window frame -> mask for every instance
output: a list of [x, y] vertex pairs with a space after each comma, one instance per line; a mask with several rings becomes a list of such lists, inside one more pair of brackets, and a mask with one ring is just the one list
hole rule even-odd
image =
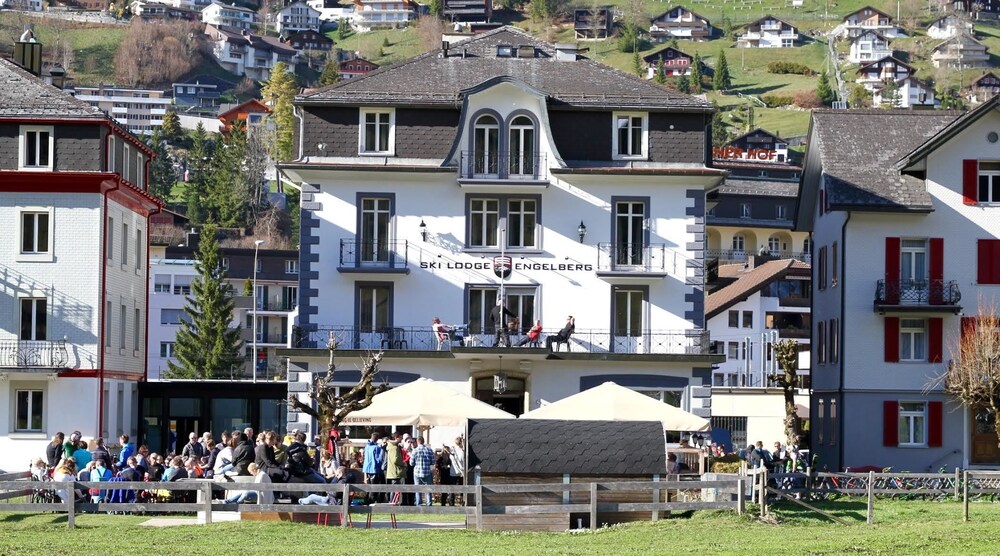
[[[11, 388], [10, 419], [9, 429], [12, 434], [21, 435], [45, 433], [47, 423], [45, 398], [48, 390], [43, 383], [15, 383]], [[27, 399], [29, 406], [26, 427], [18, 429], [19, 397], [22, 392], [28, 393]], [[36, 428], [31, 425], [34, 403], [33, 394], [40, 395], [38, 415], [40, 426]]]
[[[976, 204], [1000, 204], [1000, 173], [1000, 162], [993, 160], [978, 160], [978, 166], [976, 188]], [[987, 200], [982, 199], [983, 177], [988, 179], [987, 188]], [[984, 164], [988, 164], [997, 167], [994, 169], [984, 170]], [[989, 193], [995, 191], [999, 194], [994, 198]]]
[[[183, 309], [169, 308], [160, 308], [160, 322], [161, 326], [182, 326], [185, 322], [186, 313]], [[167, 314], [171, 315], [175, 314], [179, 315], [178, 322], [165, 322], [164, 318]]]
[[[928, 447], [928, 428], [929, 424], [928, 405], [927, 401], [901, 400], [898, 402], [897, 433], [898, 447]], [[921, 433], [922, 439], [916, 440], [914, 433], [913, 423], [918, 419], [922, 421]], [[908, 434], [905, 442], [903, 438], [903, 426], [904, 422], [908, 423]], [[921, 406], [920, 410], [909, 409], [909, 410], [904, 409], [904, 405]]]
[[285, 273], [292, 275], [299, 275], [299, 261], [296, 259], [285, 259]]
[[176, 347], [176, 342], [164, 341], [160, 341], [160, 357], [166, 359], [172, 359], [176, 357], [175, 353]]
[[[396, 113], [395, 108], [385, 107], [379, 108], [363, 108], [359, 109], [359, 129], [358, 156], [395, 156], [395, 117]], [[387, 148], [383, 151], [378, 150], [378, 145], [380, 137], [378, 130], [381, 122], [377, 121], [381, 118], [376, 118], [376, 135], [374, 139], [375, 150], [367, 150], [366, 146], [368, 134], [367, 123], [366, 121], [369, 114], [388, 114], [388, 127]]]
[[[18, 341], [47, 341], [48, 331], [48, 299], [44, 297], [25, 296], [18, 298]], [[31, 320], [30, 329], [30, 338], [23, 338], [24, 324], [23, 320], [24, 314], [24, 303], [27, 302], [31, 304], [30, 313]], [[39, 328], [39, 314], [43, 315], [41, 328]], [[43, 305], [41, 313], [39, 311], [39, 301]]]
[[121, 259], [121, 264], [123, 268], [128, 266], [128, 248], [127, 243], [130, 236], [129, 231], [129, 224], [123, 220], [121, 229], [122, 231], [122, 237], [123, 241], [121, 253], [122, 261]]
[[106, 218], [106, 232], [105, 243], [106, 259], [108, 264], [112, 263], [114, 256], [114, 220], [113, 216], [109, 215]]
[[137, 305], [133, 312], [134, 316], [133, 329], [133, 350], [137, 356], [141, 350], [142, 341], [142, 328], [141, 326], [143, 321], [141, 317], [141, 310]]
[[112, 342], [112, 336], [113, 324], [112, 320], [113, 314], [113, 302], [109, 300], [106, 300], [105, 305], [105, 322], [104, 331], [105, 337], [104, 346], [106, 349], [110, 349]]
[[[24, 262], [36, 261], [51, 262], [54, 258], [53, 240], [54, 224], [53, 207], [23, 207], [18, 212], [18, 242], [17, 253], [15, 257], [17, 261]], [[32, 233], [34, 237], [33, 246], [37, 249], [33, 251], [23, 251], [25, 236], [24, 219], [25, 215], [33, 215]], [[47, 244], [45, 250], [37, 250], [38, 244], [38, 215], [45, 215], [47, 222], [45, 228], [47, 236]]]
[[[649, 112], [622, 111], [616, 111], [612, 113], [612, 160], [648, 160], [649, 156]], [[634, 129], [632, 126], [632, 118], [638, 117], [641, 118], [641, 124], [639, 130], [641, 134], [640, 144], [641, 152], [637, 154], [631, 152], [623, 154], [620, 152], [618, 120], [623, 117], [629, 118], [629, 130]], [[630, 139], [629, 146], [633, 143]], [[632, 131], [629, 134], [631, 139]]]
[[[158, 274], [154, 273], [153, 280], [153, 294], [171, 294], [172, 290], [172, 274]], [[159, 281], [160, 277], [166, 278], [165, 282]]]
[[[496, 245], [491, 245], [486, 241], [489, 236], [489, 227], [483, 229], [483, 244], [473, 244], [473, 202], [478, 201], [495, 201], [497, 205], [496, 220], [498, 229], [502, 228], [507, 229], [511, 201], [533, 201], [535, 206], [534, 215], [534, 245], [511, 245], [510, 240], [511, 233], [504, 234], [504, 250], [522, 253], [527, 252], [542, 252], [542, 196], [535, 194], [492, 194], [468, 193], [465, 198], [465, 250], [477, 252], [499, 252], [501, 249], [499, 232], [496, 236]], [[520, 234], [522, 239], [526, 236], [523, 224]], [[488, 210], [481, 214], [491, 214]], [[485, 226], [486, 217], [483, 221]]]
[[[905, 319], [901, 318], [899, 321], [899, 355], [898, 362], [903, 363], [924, 363], [928, 362], [929, 343], [929, 324], [927, 318]], [[918, 343], [913, 340], [918, 336], [922, 336], [922, 340], [920, 344], [923, 352], [921, 357], [914, 357], [914, 346]], [[908, 356], [904, 358], [904, 336], [910, 336], [910, 352]], [[922, 323], [922, 327], [910, 326], [904, 326], [904, 323], [913, 323], [918, 321]]]
[[728, 328], [740, 328], [740, 310], [728, 310]]
[[[34, 125], [21, 125], [19, 128], [18, 139], [18, 171], [53, 171], [54, 167], [55, 149], [54, 126]], [[46, 165], [34, 164], [27, 164], [28, 153], [27, 149], [28, 145], [28, 134], [48, 133], [48, 162]], [[38, 144], [38, 139], [36, 135], [35, 143]], [[36, 158], [39, 153], [36, 147]]]

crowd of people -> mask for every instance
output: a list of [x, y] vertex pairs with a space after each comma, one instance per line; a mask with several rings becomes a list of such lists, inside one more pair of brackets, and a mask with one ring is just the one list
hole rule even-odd
[[[36, 480], [65, 482], [82, 481], [98, 482], [121, 481], [174, 482], [190, 478], [252, 483], [300, 483], [321, 485], [363, 483], [433, 485], [435, 472], [441, 485], [464, 484], [465, 454], [462, 438], [436, 452], [421, 438], [398, 432], [383, 438], [376, 432], [360, 450], [340, 450], [335, 439], [331, 439], [323, 450], [319, 436], [307, 444], [305, 433], [295, 430], [283, 437], [271, 430], [255, 435], [250, 427], [223, 433], [217, 442], [209, 431], [199, 435], [192, 431], [179, 453], [150, 453], [147, 445], [134, 446], [127, 434], [120, 437], [120, 450], [114, 458], [101, 437], [90, 443], [83, 441], [80, 431], [73, 432], [67, 440], [63, 432], [56, 433], [46, 448], [45, 458], [37, 458], [30, 469]], [[341, 503], [341, 490], [317, 486], [317, 490], [305, 496], [289, 495], [290, 500], [302, 504], [322, 504]], [[225, 490], [228, 503], [251, 502], [274, 503], [274, 492], [251, 489], [248, 484], [243, 490]], [[113, 489], [109, 487], [83, 490], [55, 489], [62, 502], [73, 496], [77, 500], [108, 501]], [[371, 495], [364, 501], [432, 505], [433, 494], [404, 495], [396, 493]], [[151, 487], [139, 493], [140, 497], [186, 499], [187, 492]], [[458, 496], [440, 493], [440, 503], [454, 505]]]

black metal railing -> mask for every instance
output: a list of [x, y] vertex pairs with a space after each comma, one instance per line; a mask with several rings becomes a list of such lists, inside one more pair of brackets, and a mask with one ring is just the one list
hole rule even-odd
[[532, 153], [492, 153], [464, 151], [460, 153], [459, 166], [460, 177], [464, 179], [544, 180], [546, 173], [545, 165], [546, 159], [544, 154]]
[[666, 273], [674, 267], [674, 263], [668, 264], [668, 254], [665, 244], [619, 243], [598, 243], [597, 271], [609, 271], [645, 273]]
[[393, 270], [406, 269], [408, 265], [408, 241], [363, 241], [356, 239], [340, 239], [340, 268], [362, 268], [376, 270]]
[[26, 368], [51, 369], [66, 368], [69, 358], [65, 340], [53, 341], [35, 341], [8, 340], [0, 342], [0, 368]]
[[910, 279], [896, 280], [879, 279], [877, 282], [874, 305], [911, 305], [934, 306], [955, 306], [961, 301], [961, 293], [956, 281], [934, 280], [914, 280]]
[[[294, 347], [307, 348], [326, 348], [332, 343], [339, 349], [437, 351], [456, 347], [477, 348], [487, 348], [494, 347], [496, 336], [493, 327], [479, 327], [473, 324], [454, 326], [446, 339], [441, 339], [429, 326], [358, 327], [347, 325], [318, 326], [316, 330], [297, 336]], [[664, 354], [685, 355], [709, 355], [709, 333], [701, 329], [652, 331], [648, 330], [634, 333], [623, 332], [615, 333], [606, 329], [577, 329], [569, 338], [569, 351], [581, 353]], [[513, 350], [520, 349], [519, 343], [527, 337], [525, 328], [510, 332], [507, 336]], [[546, 346], [546, 337], [557, 335], [558, 329], [544, 329], [537, 342], [538, 348]], [[537, 346], [529, 342], [525, 342], [526, 348]], [[563, 351], [567, 350], [566, 345], [560, 345]]]
[[294, 310], [296, 306], [296, 301], [291, 299], [271, 299], [265, 300], [257, 298], [255, 303], [257, 311], [279, 311], [281, 312]]

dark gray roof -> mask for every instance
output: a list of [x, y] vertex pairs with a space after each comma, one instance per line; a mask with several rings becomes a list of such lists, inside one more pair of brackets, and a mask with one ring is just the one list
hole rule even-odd
[[105, 114], [99, 110], [59, 89], [50, 85], [14, 63], [5, 59], [0, 59], [0, 117], [11, 116], [30, 118], [82, 118], [105, 119]]
[[797, 197], [799, 189], [799, 181], [777, 181], [773, 180], [727, 177], [723, 185], [717, 189], [720, 194], [761, 196], [768, 197]]
[[[363, 77], [344, 81], [299, 97], [297, 102], [305, 104], [352, 104], [367, 103], [388, 105], [421, 104], [438, 104], [455, 105], [461, 102], [462, 92], [496, 78], [507, 77], [520, 81], [548, 96], [551, 102], [581, 107], [662, 109], [711, 111], [711, 106], [706, 102], [692, 96], [668, 90], [651, 82], [580, 56], [574, 61], [557, 61], [555, 47], [513, 27], [503, 27], [449, 46], [449, 57], [441, 57], [442, 50], [435, 50], [392, 66], [384, 67]], [[534, 46], [537, 55], [532, 58], [497, 58], [497, 49], [499, 45]]]
[[869, 110], [820, 110], [813, 113], [813, 130], [815, 135], [809, 148], [819, 154], [828, 203], [831, 207], [892, 210], [931, 210], [931, 201], [922, 179], [902, 174], [895, 168], [897, 162], [957, 118], [962, 113], [950, 111]]
[[483, 473], [610, 475], [648, 475], [665, 473], [666, 459], [662, 422], [575, 421], [518, 419], [514, 420], [470, 420], [468, 427], [468, 464], [470, 468], [479, 465]]

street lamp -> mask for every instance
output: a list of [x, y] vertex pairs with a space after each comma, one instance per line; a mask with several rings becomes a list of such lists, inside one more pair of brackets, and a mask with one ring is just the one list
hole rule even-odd
[[581, 219], [581, 223], [578, 227], [577, 231], [579, 238], [580, 243], [582, 243], [587, 232], [587, 229], [583, 221]]
[[258, 309], [257, 302], [257, 281], [258, 259], [258, 253], [260, 246], [266, 242], [261, 239], [254, 242], [255, 247], [254, 252], [254, 263], [252, 283], [253, 295], [253, 310], [252, 325], [253, 329], [252, 346], [253, 384], [257, 382], [257, 368], [258, 364], [257, 345], [257, 313]]
[[427, 242], [428, 232], [426, 223], [422, 219], [418, 227], [419, 228], [419, 232], [422, 238], [423, 242]]

